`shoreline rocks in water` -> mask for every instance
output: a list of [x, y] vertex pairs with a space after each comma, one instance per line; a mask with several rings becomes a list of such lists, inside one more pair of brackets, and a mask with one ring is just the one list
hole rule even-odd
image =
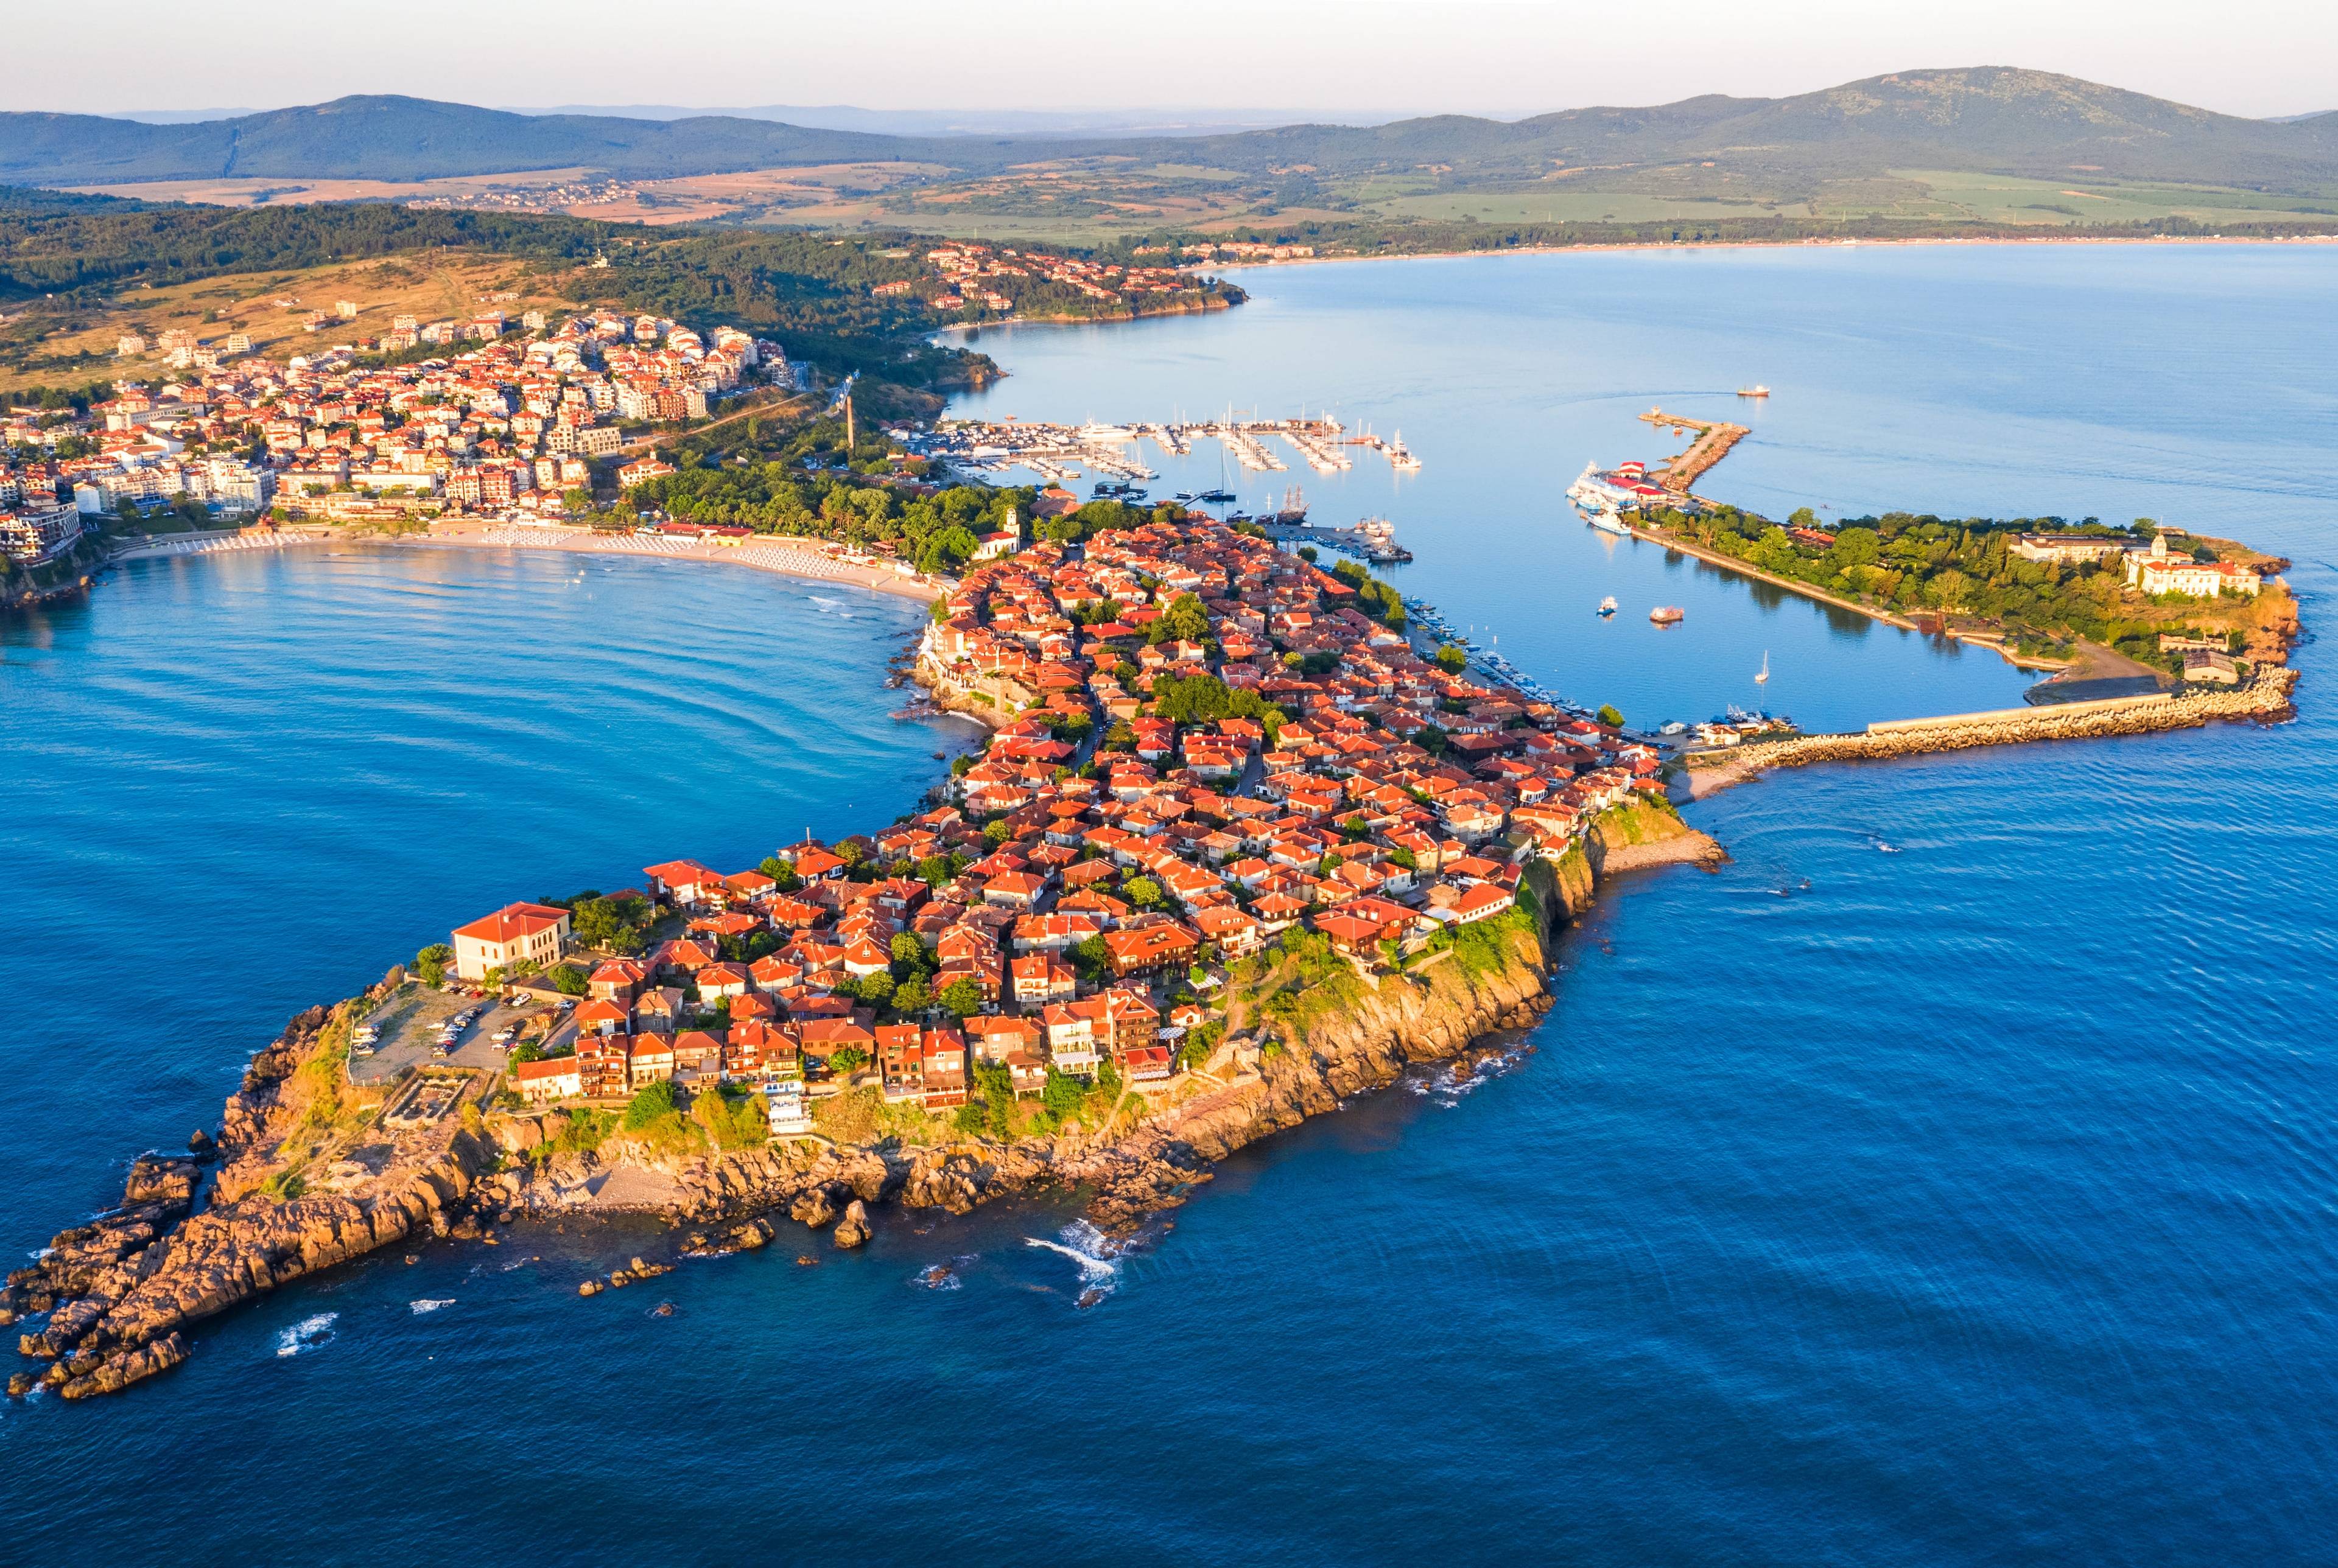
[[[585, 1152], [501, 1169], [508, 1153], [545, 1141], [525, 1115], [485, 1123], [471, 1108], [389, 1146], [382, 1167], [339, 1191], [310, 1196], [285, 1180], [284, 1153], [309, 1111], [300, 1069], [345, 1044], [354, 1004], [304, 1012], [250, 1065], [215, 1135], [200, 1133], [185, 1156], [143, 1155], [132, 1164], [120, 1207], [58, 1234], [45, 1256], [7, 1276], [0, 1310], [48, 1319], [19, 1340], [25, 1354], [49, 1363], [36, 1379], [73, 1399], [118, 1391], [185, 1360], [187, 1327], [317, 1270], [424, 1235], [487, 1236], [481, 1226], [588, 1210], [614, 1168]], [[1093, 1145], [1076, 1135], [928, 1147], [757, 1148], [691, 1157], [659, 1171], [655, 1212], [701, 1227], [685, 1234], [683, 1255], [713, 1258], [769, 1244], [781, 1213], [853, 1250], [872, 1239], [871, 1207], [885, 1202], [962, 1215], [986, 1201], [1041, 1188], [1084, 1191], [1089, 1217], [1108, 1236], [1126, 1236], [1210, 1180], [1212, 1164], [1237, 1149], [1399, 1079], [1411, 1065], [1458, 1059], [1487, 1042], [1528, 1030], [1550, 1005], [1548, 945], [1557, 926], [1589, 905], [1600, 875], [1661, 863], [1714, 864], [1720, 848], [1666, 812], [1651, 812], [1630, 834], [1596, 835], [1584, 850], [1529, 867], [1537, 917], [1519, 934], [1509, 961], [1473, 975], [1451, 962], [1377, 978], [1352, 1008], [1315, 1018], [1303, 1039], [1268, 1054], [1225, 1086], [1155, 1111], [1116, 1142]], [[635, 1258], [606, 1278], [579, 1284], [583, 1298], [669, 1272], [674, 1265]], [[210, 1162], [217, 1162], [208, 1208], [197, 1203]]]

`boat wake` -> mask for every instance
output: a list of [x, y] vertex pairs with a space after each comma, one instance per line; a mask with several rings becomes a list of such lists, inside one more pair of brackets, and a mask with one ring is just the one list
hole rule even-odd
[[1074, 1261], [1078, 1268], [1083, 1288], [1076, 1303], [1083, 1309], [1095, 1305], [1114, 1292], [1121, 1277], [1121, 1264], [1111, 1243], [1096, 1227], [1086, 1220], [1077, 1220], [1058, 1232], [1061, 1240], [1026, 1237], [1027, 1245], [1056, 1252]]
[[418, 1316], [437, 1311], [455, 1303], [455, 1298], [421, 1298], [409, 1303], [411, 1314]]
[[290, 1357], [322, 1347], [333, 1338], [332, 1328], [338, 1318], [338, 1313], [328, 1312], [311, 1316], [281, 1331], [275, 1340], [275, 1353], [278, 1357]]

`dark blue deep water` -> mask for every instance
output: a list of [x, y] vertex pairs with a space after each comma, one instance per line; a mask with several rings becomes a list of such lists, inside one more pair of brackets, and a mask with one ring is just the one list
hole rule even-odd
[[[1243, 1154], [1084, 1312], [1054, 1206], [883, 1227], [870, 1249], [799, 1269], [792, 1242], [584, 1301], [574, 1282], [660, 1232], [574, 1228], [364, 1262], [204, 1326], [189, 1365], [115, 1401], [0, 1406], [0, 1561], [190, 1563], [882, 1562], [2309, 1564], [2338, 1561], [2338, 1100], [2331, 1044], [2338, 839], [2329, 643], [2307, 643], [2298, 722], [1786, 774], [1693, 808], [1735, 861], [1627, 880], [1566, 939], [1558, 1004], [1523, 1056], [1460, 1093], [1398, 1088]], [[918, 607], [729, 570], [389, 549], [137, 565], [74, 609], [0, 627], [1, 1246], [23, 1250], [115, 1195], [124, 1158], [212, 1118], [244, 1055], [301, 1004], [347, 992], [451, 923], [509, 897], [620, 882], [674, 853], [727, 864], [907, 808], [952, 736], [890, 720], [879, 669]], [[1780, 394], [1706, 488], [1760, 505], [2155, 516], [2290, 554], [2310, 626], [2328, 613], [2338, 490], [2338, 250], [2066, 248], [1590, 256], [1296, 269], [1252, 275], [1257, 303], [1217, 318], [987, 338], [1016, 376], [987, 397], [995, 411], [1083, 419], [1329, 402], [1403, 432], [1429, 466], [1410, 488], [1360, 466], [1318, 509], [1386, 510], [1422, 557], [1405, 580], [1571, 692], [1690, 718], [1754, 695], [1744, 675], [1771, 650], [1773, 701], [1815, 723], [2003, 703], [2020, 683], [1994, 661], [1835, 621], [1553, 517], [1545, 478], [1638, 449], [1648, 403], [1727, 413], [1716, 392], [1758, 378]], [[1606, 593], [1689, 607], [1681, 639], [1588, 616]], [[963, 1288], [927, 1292], [912, 1276], [955, 1258]]]

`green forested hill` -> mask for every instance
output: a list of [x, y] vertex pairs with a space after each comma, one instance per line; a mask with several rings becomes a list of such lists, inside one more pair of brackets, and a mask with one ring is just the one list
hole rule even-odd
[[1982, 67], [1902, 72], [1781, 100], [1705, 96], [1657, 106], [1584, 108], [1510, 122], [1447, 115], [1362, 128], [1309, 124], [1214, 136], [1099, 139], [884, 136], [717, 116], [666, 121], [580, 115], [526, 115], [396, 96], [359, 97], [208, 122], [147, 124], [91, 116], [0, 113], [0, 181], [57, 186], [241, 176], [412, 180], [577, 166], [641, 178], [849, 162], [894, 161], [939, 164], [962, 175], [994, 173], [1023, 163], [1092, 157], [1198, 164], [1259, 178], [1298, 171], [1318, 181], [1429, 172], [1448, 188], [1606, 176], [1658, 166], [1705, 168], [1779, 187], [1911, 169], [2178, 181], [2301, 192], [2338, 187], [2338, 113], [2280, 122], [2237, 118], [2045, 72]]

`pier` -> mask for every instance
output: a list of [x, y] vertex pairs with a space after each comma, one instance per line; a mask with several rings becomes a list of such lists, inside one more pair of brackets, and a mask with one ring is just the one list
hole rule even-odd
[[1360, 446], [1380, 454], [1401, 472], [1418, 470], [1420, 462], [1399, 441], [1390, 443], [1368, 431], [1353, 435], [1336, 418], [1236, 418], [1230, 413], [1223, 419], [1194, 422], [1148, 422], [1122, 426], [1079, 426], [1011, 419], [993, 421], [948, 419], [938, 422], [931, 432], [905, 438], [905, 445], [920, 455], [938, 459], [968, 475], [999, 472], [1015, 466], [1031, 468], [1051, 483], [1070, 483], [1086, 468], [1125, 479], [1150, 481], [1159, 476], [1121, 448], [1131, 443], [1148, 439], [1171, 456], [1190, 457], [1198, 439], [1217, 439], [1238, 466], [1251, 473], [1283, 472], [1288, 466], [1268, 446], [1268, 438], [1281, 436], [1316, 473], [1331, 474], [1351, 470], [1355, 463], [1348, 449]]
[[1351, 529], [1275, 521], [1272, 516], [1257, 519], [1268, 536], [1280, 544], [1293, 545], [1310, 544], [1357, 556], [1372, 564], [1404, 564], [1413, 560], [1412, 553], [1395, 543], [1392, 524], [1383, 518], [1365, 518]]
[[1666, 413], [1660, 408], [1653, 408], [1639, 418], [1659, 428], [1670, 427], [1675, 436], [1696, 435], [1686, 451], [1671, 459], [1652, 475], [1663, 488], [1677, 495], [1687, 495], [1691, 485], [1722, 459], [1734, 445], [1751, 432], [1747, 426], [1719, 421], [1699, 420]]

